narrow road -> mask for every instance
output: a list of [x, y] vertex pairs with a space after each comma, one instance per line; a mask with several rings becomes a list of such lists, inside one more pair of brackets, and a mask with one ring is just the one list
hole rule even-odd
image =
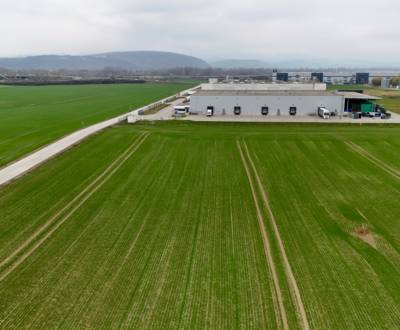
[[181, 98], [174, 101], [170, 102], [170, 104], [156, 113], [149, 115], [142, 115], [138, 116], [138, 120], [156, 121], [157, 120], [169, 120], [173, 119], [174, 111], [174, 107], [180, 105], [184, 100], [185, 99]]
[[[57, 155], [77, 144], [78, 144], [90, 136], [107, 128], [118, 124], [125, 121], [130, 114], [137, 113], [142, 110], [146, 110], [151, 107], [162, 102], [164, 102], [174, 96], [171, 96], [167, 98], [153, 103], [144, 107], [99, 123], [77, 131], [40, 149], [5, 167], [0, 169], [0, 186], [4, 185], [19, 177]], [[198, 86], [181, 92], [177, 94], [181, 95], [187, 92], [198, 88]]]

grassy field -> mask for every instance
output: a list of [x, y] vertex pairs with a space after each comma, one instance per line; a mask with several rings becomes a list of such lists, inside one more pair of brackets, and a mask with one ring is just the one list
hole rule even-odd
[[160, 84], [137, 84], [105, 85], [22, 87], [5, 87], [0, 89], [0, 167], [52, 141], [76, 130], [140, 107], [173, 94], [179, 91], [195, 86], [194, 82], [182, 83]]
[[364, 90], [367, 94], [383, 98], [382, 100], [378, 100], [377, 103], [385, 107], [388, 110], [400, 114], [400, 90], [392, 89], [385, 89], [372, 87], [368, 85], [328, 85], [328, 89], [334, 90], [339, 89], [344, 90], [353, 89], [357, 89]]
[[307, 329], [396, 329], [400, 323], [400, 173], [399, 158], [400, 126], [249, 124], [200, 124], [177, 122], [114, 127], [91, 138], [17, 181], [0, 190], [0, 328], [95, 328], [184, 329]]

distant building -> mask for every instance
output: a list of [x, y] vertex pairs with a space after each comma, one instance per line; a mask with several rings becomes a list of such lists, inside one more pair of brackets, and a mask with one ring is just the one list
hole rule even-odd
[[356, 73], [356, 84], [368, 84], [369, 82], [369, 73]]
[[381, 88], [389, 88], [390, 86], [390, 78], [384, 77], [381, 80]]
[[324, 82], [328, 84], [340, 85], [347, 84], [353, 84], [355, 81], [354, 77], [351, 75], [324, 75]]
[[317, 82], [321, 82], [321, 84], [324, 80], [324, 73], [320, 72], [313, 72], [315, 73], [311, 73], [311, 77], [313, 81]]
[[279, 72], [277, 73], [276, 74], [276, 80], [281, 81], [288, 82], [289, 78], [289, 74], [287, 73], [283, 73]]

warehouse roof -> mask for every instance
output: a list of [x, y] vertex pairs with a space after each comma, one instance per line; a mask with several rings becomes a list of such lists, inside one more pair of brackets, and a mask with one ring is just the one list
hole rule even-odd
[[382, 98], [361, 93], [341, 91], [336, 93], [345, 97], [345, 99], [349, 99], [366, 100], [379, 100]]
[[200, 90], [194, 95], [207, 96], [338, 96], [338, 94], [332, 92], [319, 90], [269, 90], [212, 90]]
[[262, 91], [304, 91], [308, 90], [311, 91], [316, 90], [321, 91], [326, 91], [327, 89], [325, 83], [287, 83], [283, 84], [279, 83], [266, 83], [268, 84], [259, 83], [215, 83], [207, 84], [201, 84], [201, 90], [217, 91]]

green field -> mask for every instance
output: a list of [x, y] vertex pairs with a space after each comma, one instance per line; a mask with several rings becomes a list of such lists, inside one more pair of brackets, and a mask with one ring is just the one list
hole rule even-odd
[[115, 328], [158, 329], [396, 329], [400, 326], [400, 126], [382, 125], [199, 124], [183, 122], [161, 122], [113, 127], [95, 136], [0, 190], [0, 328]]
[[34, 150], [74, 131], [127, 112], [131, 109], [138, 108], [196, 85], [196, 82], [158, 84], [151, 83], [143, 84], [91, 85], [67, 86], [13, 87], [6, 86], [0, 89], [0, 167]]
[[386, 89], [378, 88], [367, 85], [328, 85], [328, 89], [333, 90], [338, 90], [336, 89], [345, 90], [350, 90], [354, 89], [359, 90], [364, 90], [367, 94], [379, 97], [383, 98], [375, 102], [386, 108], [388, 110], [400, 114], [400, 90], [392, 89]]

